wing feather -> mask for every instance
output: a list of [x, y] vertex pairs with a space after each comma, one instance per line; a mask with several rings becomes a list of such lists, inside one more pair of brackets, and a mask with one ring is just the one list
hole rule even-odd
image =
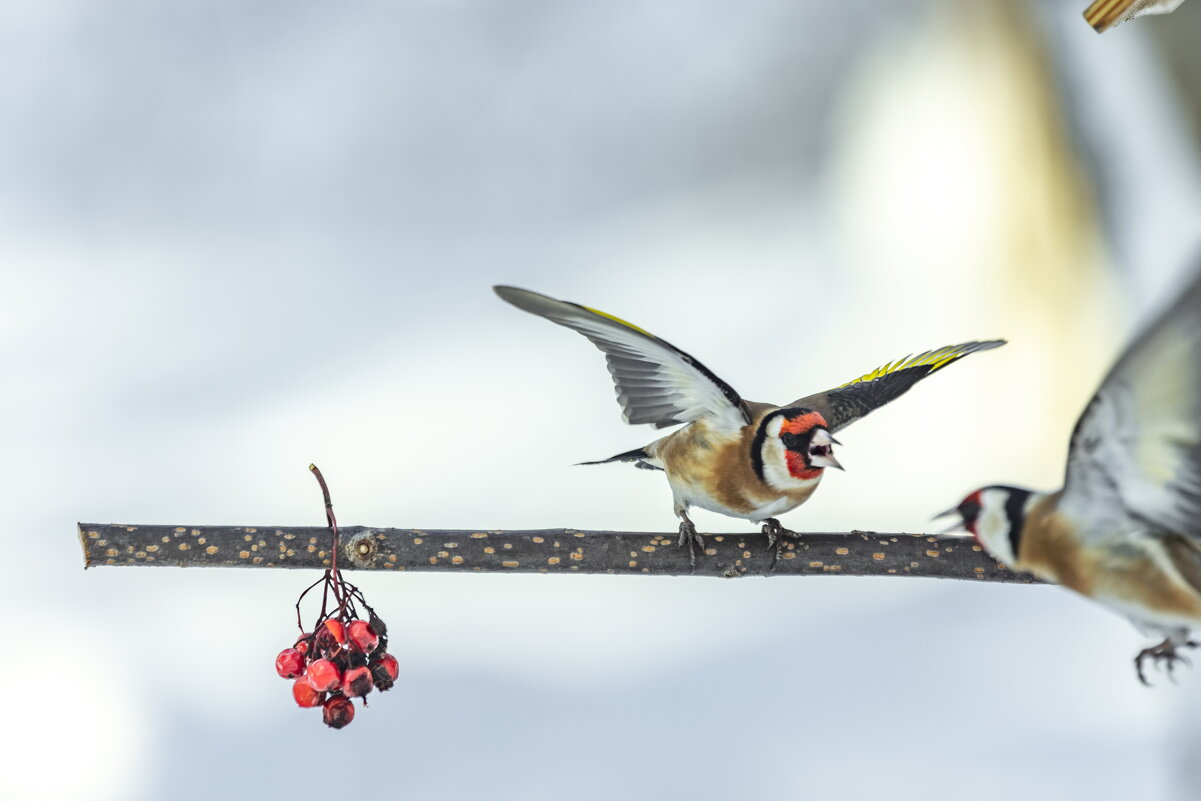
[[1005, 340], [967, 342], [909, 356], [886, 364], [837, 388], [794, 401], [790, 406], [816, 409], [824, 415], [833, 433], [902, 395], [920, 380], [970, 354], [998, 347], [1005, 344]]
[[1178, 298], [1135, 339], [1108, 374], [1077, 423], [1070, 442], [1063, 503], [1091, 517], [1133, 515], [1169, 531], [1201, 539], [1201, 273], [1197, 274]]
[[721, 427], [734, 431], [751, 422], [745, 406], [736, 391], [687, 353], [642, 329], [610, 314], [515, 287], [497, 286], [493, 289], [502, 299], [523, 310], [574, 330], [586, 337], [604, 353], [625, 420], [632, 424], [647, 423], [660, 428], [709, 416]]

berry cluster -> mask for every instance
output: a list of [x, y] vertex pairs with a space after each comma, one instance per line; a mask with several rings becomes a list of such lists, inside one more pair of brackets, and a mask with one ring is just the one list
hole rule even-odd
[[[294, 680], [292, 691], [294, 700], [302, 708], [323, 707], [323, 721], [332, 728], [341, 729], [353, 721], [355, 713], [353, 698], [358, 696], [366, 707], [366, 696], [374, 687], [384, 692], [392, 687], [399, 674], [399, 666], [395, 657], [387, 653], [387, 628], [383, 621], [367, 603], [361, 591], [344, 579], [338, 566], [339, 534], [328, 487], [319, 469], [310, 463], [309, 468], [320, 485], [332, 538], [330, 564], [321, 578], [302, 592], [296, 603], [296, 623], [302, 633], [293, 646], [280, 652], [276, 659], [276, 671], [282, 678]], [[305, 597], [318, 586], [322, 587], [321, 611], [311, 632], [304, 631], [300, 607]], [[367, 611], [367, 620], [361, 619], [355, 607], [360, 604]]]
[[282, 678], [294, 680], [292, 691], [296, 703], [303, 708], [322, 707], [324, 723], [338, 730], [352, 722], [355, 712], [352, 698], [359, 697], [366, 706], [365, 697], [374, 687], [382, 692], [392, 687], [399, 673], [397, 658], [387, 652], [386, 625], [372, 612], [369, 620], [353, 619], [346, 622], [335, 617], [329, 617], [320, 622], [314, 633], [303, 633], [293, 646], [280, 652], [276, 659], [276, 671]]

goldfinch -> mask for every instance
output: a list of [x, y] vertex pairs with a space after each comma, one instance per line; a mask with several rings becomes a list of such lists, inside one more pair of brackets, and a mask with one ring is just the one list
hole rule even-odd
[[514, 287], [496, 285], [495, 292], [511, 305], [579, 332], [604, 352], [626, 422], [651, 425], [658, 428], [685, 423], [683, 427], [645, 446], [590, 463], [633, 462], [637, 467], [664, 470], [673, 494], [674, 510], [679, 520], [680, 546], [687, 545], [694, 565], [696, 548], [705, 546], [687, 512], [692, 506], [760, 523], [774, 546], [779, 536], [795, 536], [774, 518], [803, 504], [816, 489], [826, 468], [842, 469], [833, 452], [835, 432], [903, 394], [919, 380], [969, 354], [1003, 345], [1003, 340], [964, 343], [898, 360], [837, 388], [811, 395], [783, 406], [743, 400], [734, 389], [690, 355], [633, 324], [597, 310]]
[[1201, 273], [1174, 303], [1154, 320], [1117, 361], [1078, 420], [1070, 441], [1063, 489], [1046, 493], [997, 484], [977, 490], [944, 515], [957, 515], [960, 522], [990, 554], [1013, 569], [1029, 572], [1075, 591], [1128, 617], [1143, 634], [1164, 638], [1158, 644], [1140, 651], [1134, 661], [1139, 680], [1148, 685], [1143, 669], [1146, 658], [1166, 664], [1169, 674], [1182, 658], [1177, 649], [1198, 645], [1189, 640], [1190, 629], [1201, 625]]

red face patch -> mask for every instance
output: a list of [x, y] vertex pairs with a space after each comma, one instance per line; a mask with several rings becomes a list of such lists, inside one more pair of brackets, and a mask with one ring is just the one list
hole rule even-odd
[[789, 420], [785, 420], [780, 431], [781, 435], [786, 434], [802, 434], [811, 430], [816, 427], [828, 427], [824, 418], [819, 412], [808, 412]]
[[965, 498], [957, 508], [959, 513], [963, 519], [965, 527], [981, 545], [977, 532], [977, 522], [982, 509], [981, 502], [981, 490], [977, 490]]
[[801, 480], [810, 480], [816, 478], [822, 474], [823, 468], [817, 467], [810, 467], [807, 463], [804, 455], [791, 450], [786, 450], [785, 455], [789, 474], [794, 478]]

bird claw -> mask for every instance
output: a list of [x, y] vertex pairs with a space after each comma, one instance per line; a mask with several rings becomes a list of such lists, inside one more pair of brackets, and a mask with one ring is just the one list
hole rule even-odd
[[679, 528], [679, 537], [678, 546], [683, 548], [686, 544], [689, 552], [690, 566], [690, 570], [694, 572], [696, 564], [696, 549], [699, 548], [703, 554], [705, 545], [702, 535], [698, 533], [694, 525], [691, 520], [685, 518], [681, 520]]
[[1180, 647], [1194, 648], [1201, 646], [1201, 642], [1189, 641], [1177, 644], [1169, 638], [1156, 645], [1143, 649], [1134, 659], [1137, 675], [1140, 682], [1146, 686], [1151, 686], [1144, 673], [1143, 664], [1147, 658], [1151, 658], [1155, 667], [1161, 670], [1166, 663], [1166, 669], [1169, 679], [1176, 684], [1174, 670], [1177, 663], [1182, 663], [1187, 667], [1191, 668], [1192, 662], [1177, 651]]
[[770, 570], [774, 571], [776, 565], [782, 554], [787, 548], [788, 541], [797, 542], [801, 539], [797, 533], [783, 527], [776, 518], [767, 518], [762, 523], [762, 533], [766, 535], [769, 548], [773, 550], [773, 556]]

